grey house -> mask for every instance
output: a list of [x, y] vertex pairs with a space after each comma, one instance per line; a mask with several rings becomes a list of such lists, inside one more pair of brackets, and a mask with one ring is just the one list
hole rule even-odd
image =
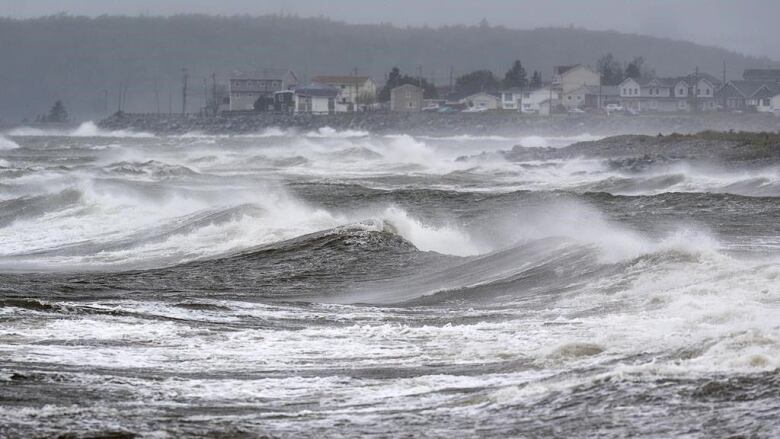
[[[272, 108], [274, 101], [273, 96], [275, 92], [293, 89], [298, 83], [298, 79], [291, 69], [275, 69], [271, 68], [247, 72], [236, 72], [229, 78], [229, 94], [230, 102], [229, 107], [230, 111], [245, 110], [253, 110], [266, 111]], [[260, 108], [256, 108], [256, 102]]]
[[392, 89], [390, 93], [390, 109], [394, 112], [418, 112], [422, 110], [423, 104], [423, 98], [424, 92], [422, 88], [409, 84], [405, 84]]

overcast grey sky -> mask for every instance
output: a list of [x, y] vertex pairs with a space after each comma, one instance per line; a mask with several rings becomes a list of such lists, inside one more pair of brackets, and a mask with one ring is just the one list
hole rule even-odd
[[455, 0], [166, 0], [0, 0], [0, 15], [20, 18], [54, 14], [61, 12], [77, 15], [126, 14], [166, 15], [180, 13], [199, 13], [229, 15], [240, 14], [259, 15], [273, 13], [290, 13], [302, 16], [324, 16], [352, 23], [369, 23], [388, 22], [398, 25], [420, 25], [475, 24], [485, 17], [491, 24], [515, 28], [528, 28], [572, 25], [597, 30], [614, 30], [687, 40], [709, 45], [714, 45], [753, 55], [764, 55], [780, 60], [780, 0]]

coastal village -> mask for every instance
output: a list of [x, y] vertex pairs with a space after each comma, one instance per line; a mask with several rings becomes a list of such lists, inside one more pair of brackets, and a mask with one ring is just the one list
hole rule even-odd
[[[708, 73], [696, 71], [680, 77], [658, 77], [653, 74], [630, 75], [615, 85], [607, 85], [604, 73], [586, 65], [578, 64], [554, 67], [550, 81], [542, 83], [540, 73], [535, 71], [530, 81], [524, 77], [513, 86], [507, 86], [507, 80], [465, 91], [451, 82], [448, 86], [435, 86], [421, 77], [403, 76], [395, 69], [380, 87], [377, 80], [356, 73], [339, 75], [315, 75], [308, 81], [301, 81], [292, 69], [269, 68], [234, 73], [222, 84], [213, 83], [212, 94], [202, 112], [226, 116], [251, 113], [326, 114], [375, 111], [408, 112], [470, 112], [509, 111], [541, 115], [556, 113], [622, 113], [633, 115], [652, 113], [756, 112], [780, 114], [780, 69], [749, 69], [744, 71], [741, 79], [727, 80], [724, 75], [720, 78]], [[477, 78], [489, 71], [477, 71], [469, 75]]]

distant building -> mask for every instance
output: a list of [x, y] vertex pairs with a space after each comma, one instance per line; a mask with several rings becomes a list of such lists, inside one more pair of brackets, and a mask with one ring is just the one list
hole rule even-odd
[[579, 65], [562, 66], [558, 66], [554, 68], [552, 84], [552, 88], [557, 91], [561, 97], [573, 92], [577, 89], [583, 86], [597, 86], [601, 85], [600, 74], [589, 67], [584, 65], [578, 64]]
[[520, 111], [521, 109], [523, 94], [523, 89], [518, 87], [514, 87], [500, 91], [500, 99], [501, 109], [512, 111]]
[[[230, 111], [251, 110], [267, 111], [271, 110], [274, 102], [273, 93], [279, 91], [293, 89], [298, 83], [298, 79], [292, 70], [286, 69], [263, 69], [249, 72], [236, 72], [229, 78], [229, 107]], [[256, 102], [259, 108], [255, 107]]]
[[747, 69], [743, 71], [743, 80], [747, 81], [760, 82], [766, 83], [769, 82], [776, 83], [780, 82], [780, 69]]
[[464, 105], [468, 108], [474, 108], [490, 110], [495, 110], [500, 108], [500, 104], [501, 102], [498, 94], [493, 94], [485, 92], [481, 92], [464, 97], [461, 99], [460, 103]]
[[313, 77], [312, 82], [330, 86], [340, 90], [339, 98], [337, 103], [346, 107], [344, 111], [355, 111], [361, 107], [373, 104], [376, 100], [377, 92], [377, 86], [374, 80], [367, 76], [343, 76], [322, 75]]
[[311, 84], [309, 85], [296, 87], [294, 91], [294, 113], [300, 113], [323, 114], [331, 114], [336, 112], [336, 102], [339, 95], [339, 89], [330, 86], [319, 84]]
[[770, 107], [775, 114], [779, 116], [780, 116], [780, 93], [778, 93], [770, 99]]
[[715, 111], [717, 107], [717, 101], [716, 90], [720, 85], [711, 75], [703, 74], [696, 74], [683, 77], [669, 78], [627, 78], [618, 86], [620, 103], [623, 107], [633, 111], [642, 112], [673, 112], [690, 111], [694, 109], [701, 111]]
[[585, 85], [563, 95], [562, 101], [562, 105], [568, 109], [574, 108], [597, 109], [602, 108], [611, 103], [619, 103], [620, 99], [618, 86], [603, 86]]
[[390, 93], [391, 97], [390, 104], [391, 111], [398, 112], [418, 112], [422, 110], [423, 104], [423, 97], [424, 93], [423, 89], [411, 84], [406, 84], [393, 88]]
[[[558, 102], [560, 97], [557, 90], [552, 90], [549, 86], [533, 90], [523, 91], [521, 106], [521, 112], [526, 113], [549, 114], [550, 105]], [[543, 104], [546, 104], [546, 111], [543, 107]]]
[[728, 82], [718, 89], [716, 97], [717, 101], [727, 110], [740, 111], [770, 111], [771, 103], [771, 98], [778, 92], [780, 92], [780, 84], [771, 82], [767, 83], [756, 81], [735, 80]]
[[768, 83], [758, 90], [749, 98], [747, 103], [751, 110], [755, 109], [758, 112], [774, 112], [777, 107], [773, 107], [771, 102], [772, 98], [780, 93], [780, 83]]

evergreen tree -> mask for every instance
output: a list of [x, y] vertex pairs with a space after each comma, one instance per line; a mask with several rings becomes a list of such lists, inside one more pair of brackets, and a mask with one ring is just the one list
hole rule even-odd
[[478, 70], [477, 71], [471, 72], [459, 77], [456, 79], [455, 88], [457, 93], [468, 94], [472, 94], [480, 92], [497, 92], [501, 85], [500, 81], [496, 78], [490, 70]]
[[528, 83], [526, 71], [523, 67], [520, 60], [516, 60], [513, 64], [511, 68], [506, 72], [503, 82], [503, 87], [508, 88], [517, 87], [522, 88], [526, 87]]
[[51, 109], [48, 116], [46, 119], [47, 122], [57, 122], [59, 123], [68, 121], [68, 114], [62, 101], [58, 99], [55, 103]]
[[390, 102], [390, 93], [393, 88], [406, 84], [411, 84], [423, 88], [424, 96], [425, 99], [433, 99], [439, 96], [438, 95], [435, 86], [423, 78], [408, 76], [410, 75], [402, 75], [398, 67], [393, 67], [393, 68], [388, 75], [387, 81], [377, 97], [380, 102]]
[[542, 79], [540, 71], [534, 70], [530, 81], [529, 86], [532, 89], [537, 89], [542, 87]]
[[625, 79], [623, 70], [620, 62], [615, 59], [612, 53], [608, 53], [597, 60], [597, 70], [600, 72], [603, 85], [617, 85]]
[[636, 79], [640, 78], [643, 76], [642, 72], [642, 68], [644, 63], [644, 59], [640, 56], [641, 57], [635, 57], [633, 61], [629, 63], [625, 70], [625, 76], [629, 78]]

